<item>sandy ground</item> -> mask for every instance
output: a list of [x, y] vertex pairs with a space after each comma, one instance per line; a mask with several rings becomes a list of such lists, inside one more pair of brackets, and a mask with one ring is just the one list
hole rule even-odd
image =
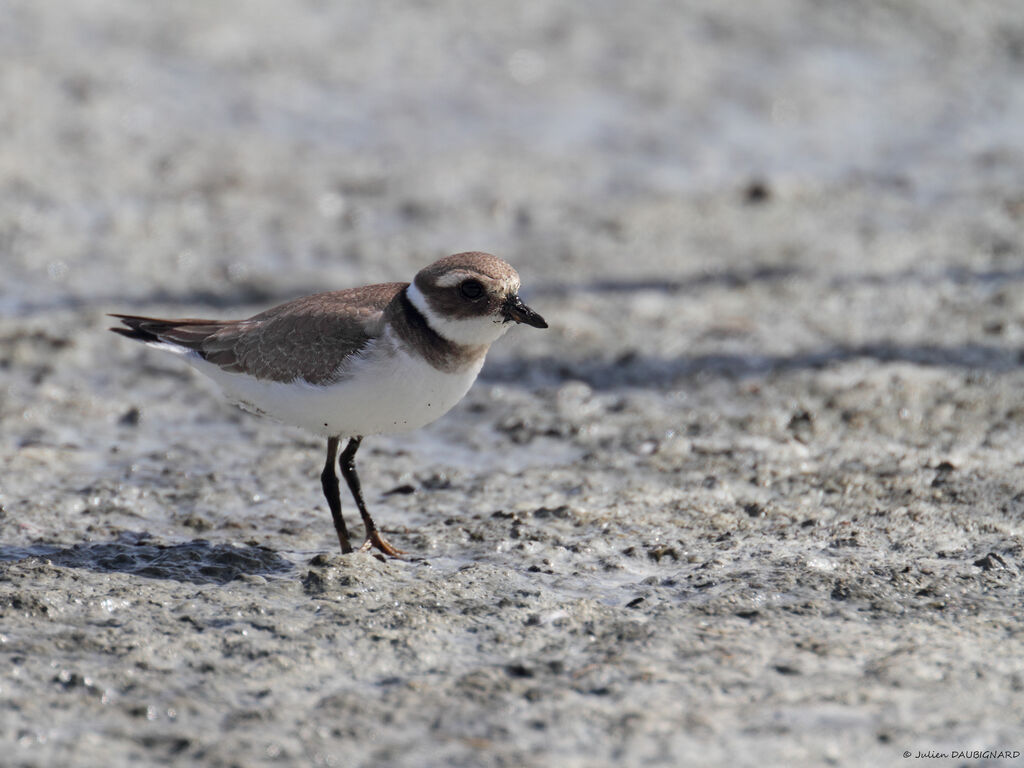
[[[1014, 765], [1024, 763], [1024, 426], [1024, 251], [1024, 12], [1018, 2], [504, 3], [154, 3], [9, 1], [0, 8], [0, 741], [8, 766], [262, 766]], [[369, 503], [405, 560], [339, 555], [318, 483], [322, 444], [227, 407], [180, 361], [106, 333], [108, 311], [237, 318], [308, 291], [406, 278], [439, 255], [470, 248], [502, 253], [521, 270], [526, 300], [549, 319], [550, 331], [518, 328], [497, 344], [470, 396], [443, 420], [413, 435], [367, 439], [360, 464]]]

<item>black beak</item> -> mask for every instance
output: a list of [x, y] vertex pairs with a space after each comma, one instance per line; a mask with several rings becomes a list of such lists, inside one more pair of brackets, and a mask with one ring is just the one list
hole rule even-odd
[[514, 321], [518, 323], [524, 323], [533, 327], [540, 328], [547, 328], [548, 326], [545, 320], [537, 313], [528, 307], [519, 299], [518, 295], [509, 295], [504, 303], [503, 311], [506, 321]]

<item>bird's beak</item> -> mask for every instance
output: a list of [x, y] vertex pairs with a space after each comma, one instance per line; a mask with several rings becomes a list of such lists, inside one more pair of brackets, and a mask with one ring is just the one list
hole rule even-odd
[[506, 321], [514, 321], [518, 323], [524, 323], [533, 327], [540, 328], [547, 328], [549, 324], [537, 313], [524, 304], [517, 295], [513, 294], [508, 296], [504, 303], [503, 310]]

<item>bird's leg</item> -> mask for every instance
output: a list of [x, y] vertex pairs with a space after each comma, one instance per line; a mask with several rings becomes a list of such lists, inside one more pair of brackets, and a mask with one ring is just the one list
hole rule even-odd
[[362, 437], [353, 437], [349, 441], [341, 455], [339, 461], [341, 471], [355, 500], [366, 530], [366, 538], [361, 548], [362, 552], [374, 548], [392, 557], [397, 557], [404, 552], [392, 546], [382, 537], [366, 508], [361, 490], [361, 485], [355, 467], [355, 455], [361, 443]]
[[339, 444], [339, 437], [330, 437], [327, 444], [327, 459], [321, 477], [322, 487], [329, 506], [340, 545], [342, 554], [351, 553], [353, 550], [349, 540], [347, 529], [341, 511], [340, 489], [337, 476], [334, 467]]

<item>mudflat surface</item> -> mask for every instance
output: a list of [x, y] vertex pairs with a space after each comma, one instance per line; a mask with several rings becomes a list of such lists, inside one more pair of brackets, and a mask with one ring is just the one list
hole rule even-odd
[[[1024, 591], [1024, 371], [1024, 14], [1018, 2], [650, 4], [254, 3], [13, 2], [0, 8], [0, 741], [6, 765], [630, 766], [635, 765], [1018, 765], [1024, 747]], [[372, 511], [406, 559], [340, 556], [319, 487], [321, 442], [230, 409], [181, 361], [108, 334], [106, 311], [238, 318], [309, 291], [406, 278], [440, 255], [472, 248], [501, 253], [521, 270], [525, 299], [550, 321], [549, 331], [518, 327], [499, 342], [468, 398], [441, 421], [412, 435], [366, 439], [359, 468]]]

